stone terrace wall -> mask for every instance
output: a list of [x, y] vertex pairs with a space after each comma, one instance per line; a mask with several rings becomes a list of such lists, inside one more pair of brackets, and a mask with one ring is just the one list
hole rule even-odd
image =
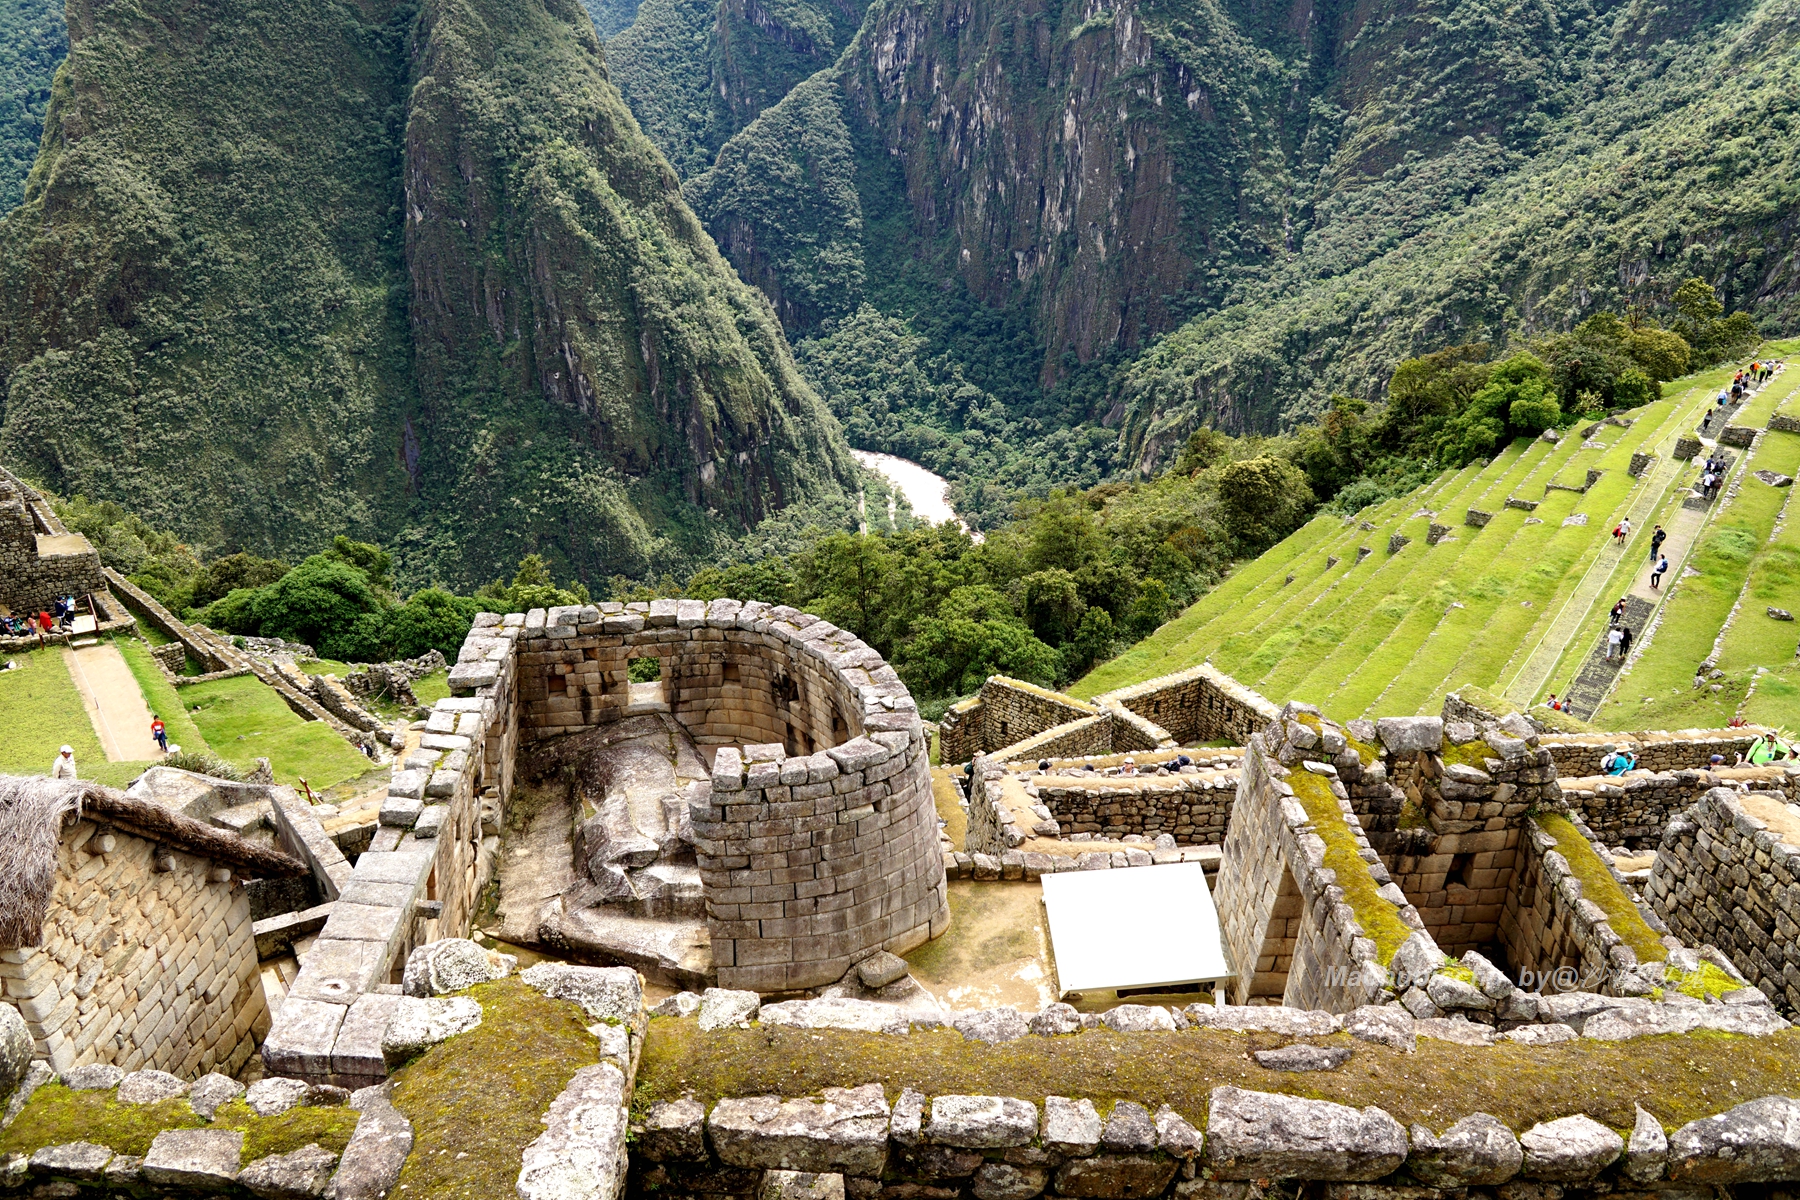
[[[60, 1072], [87, 1063], [114, 1064], [126, 1070], [153, 1068], [190, 1078], [213, 1069], [235, 1075], [255, 1051], [255, 1039], [268, 1029], [268, 1011], [261, 986], [247, 893], [226, 868], [215, 870], [209, 860], [166, 848], [122, 830], [81, 819], [64, 831], [58, 852], [58, 873], [40, 947], [0, 951], [0, 996], [21, 1010], [41, 1056]], [[158, 858], [174, 869], [157, 871]]]
[[1745, 808], [1742, 799], [1726, 788], [1715, 788], [1668, 825], [1645, 896], [1678, 936], [1690, 944], [1709, 944], [1721, 949], [1748, 979], [1790, 1016], [1800, 1010], [1800, 834], [1781, 836]]
[[1787, 772], [1776, 765], [1722, 771], [1682, 770], [1642, 774], [1637, 771], [1622, 777], [1594, 776], [1559, 780], [1563, 795], [1571, 810], [1608, 846], [1624, 845], [1636, 849], [1655, 849], [1671, 821], [1715, 787], [1741, 781], [1749, 790], [1779, 795], [1784, 799], [1794, 791]]
[[1037, 800], [1050, 810], [1064, 837], [1087, 832], [1112, 840], [1139, 837], [1151, 840], [1166, 832], [1182, 845], [1218, 844], [1223, 841], [1238, 788], [1236, 777], [1177, 776], [1083, 782], [1079, 778], [1044, 776], [1034, 781]]
[[[894, 670], [856, 637], [808, 614], [756, 602], [655, 600], [647, 604], [570, 606], [511, 616], [499, 627], [477, 623], [448, 679], [453, 690], [512, 695], [513, 728], [486, 726], [486, 750], [585, 730], [623, 715], [630, 703], [629, 662], [637, 657], [659, 657], [670, 709], [697, 742], [717, 747], [710, 802], [691, 811], [716, 969], [722, 986], [775, 992], [834, 983], [857, 961], [878, 950], [905, 951], [947, 927], [948, 910], [924, 730], [910, 695]], [[504, 796], [510, 779], [493, 780]]]
[[1567, 734], [1549, 733], [1542, 735], [1541, 744], [1551, 752], [1559, 777], [1584, 777], [1598, 772], [1604, 746], [1609, 745], [1635, 753], [1639, 769], [1651, 771], [1671, 771], [1708, 768], [1712, 754], [1720, 754], [1729, 765], [1763, 732], [1760, 728], [1713, 730], [1654, 731], [1608, 734]]
[[[1101, 708], [1031, 684], [1001, 676], [991, 676], [976, 697], [951, 707], [939, 725], [939, 762], [958, 763], [969, 761], [975, 754], [997, 751], [1065, 724], [1101, 715]], [[1080, 750], [1067, 753], [1103, 752], [1111, 747], [1110, 739], [1100, 751]]]
[[1207, 663], [1182, 672], [1161, 677], [1099, 696], [1096, 703], [1120, 705], [1161, 727], [1180, 745], [1223, 740], [1241, 744], [1278, 715], [1279, 706]]

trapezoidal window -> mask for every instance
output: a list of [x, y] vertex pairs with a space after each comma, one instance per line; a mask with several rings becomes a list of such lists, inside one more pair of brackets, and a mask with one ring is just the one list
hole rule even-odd
[[628, 669], [629, 709], [661, 707], [666, 708], [669, 702], [668, 686], [663, 659], [655, 655], [644, 655], [630, 659]]

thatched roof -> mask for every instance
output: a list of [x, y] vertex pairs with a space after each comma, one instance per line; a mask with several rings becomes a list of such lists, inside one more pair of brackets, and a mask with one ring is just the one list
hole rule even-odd
[[186, 816], [164, 806], [92, 783], [0, 775], [0, 950], [39, 944], [57, 867], [57, 854], [66, 816], [74, 815], [112, 824], [128, 833], [227, 865], [257, 877], [291, 877], [306, 874], [307, 866], [289, 855], [251, 843], [231, 833]]

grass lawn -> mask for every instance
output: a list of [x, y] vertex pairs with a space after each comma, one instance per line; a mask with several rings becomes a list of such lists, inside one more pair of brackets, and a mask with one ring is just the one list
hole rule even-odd
[[325, 723], [305, 721], [290, 710], [275, 691], [250, 675], [195, 684], [180, 690], [188, 714], [217, 755], [243, 769], [253, 769], [256, 757], [268, 757], [278, 783], [296, 785], [303, 777], [316, 791], [364, 775], [372, 764]]
[[107, 765], [103, 749], [58, 648], [54, 646], [11, 656], [19, 669], [0, 672], [0, 771], [13, 774], [47, 774], [61, 744], [73, 746], [77, 767], [84, 778], [93, 778]]
[[136, 680], [150, 710], [164, 721], [169, 741], [187, 751], [209, 752], [210, 747], [188, 713], [177, 690], [161, 673], [144, 643], [129, 637], [115, 636], [113, 640]]

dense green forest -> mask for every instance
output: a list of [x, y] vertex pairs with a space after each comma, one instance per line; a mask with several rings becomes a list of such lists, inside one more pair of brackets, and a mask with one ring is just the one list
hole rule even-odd
[[25, 180], [38, 151], [54, 73], [68, 52], [68, 36], [60, 0], [5, 0], [0, 3], [0, 214], [16, 207], [23, 197]]

